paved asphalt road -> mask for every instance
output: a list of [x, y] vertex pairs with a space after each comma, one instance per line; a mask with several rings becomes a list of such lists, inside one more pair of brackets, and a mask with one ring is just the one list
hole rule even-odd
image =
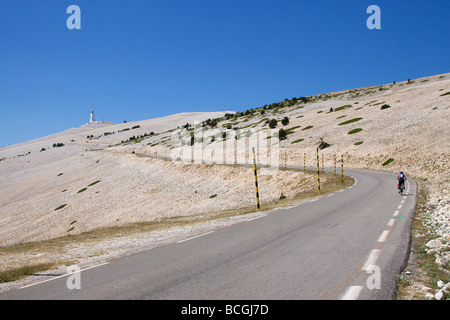
[[116, 260], [78, 273], [81, 289], [68, 289], [67, 283], [74, 275], [61, 277], [28, 287], [1, 293], [0, 299], [214, 299], [252, 300], [313, 299], [391, 299], [395, 297], [396, 277], [402, 270], [409, 252], [411, 219], [414, 214], [416, 199], [416, 183], [408, 180], [406, 195], [398, 195], [396, 188], [397, 183], [395, 174], [349, 169], [345, 173], [356, 178], [356, 183], [349, 189], [286, 209], [265, 212], [258, 218], [238, 223], [189, 238]]

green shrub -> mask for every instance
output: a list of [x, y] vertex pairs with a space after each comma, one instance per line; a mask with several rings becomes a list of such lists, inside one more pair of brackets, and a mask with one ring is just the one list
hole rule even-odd
[[383, 166], [384, 166], [388, 165], [394, 161], [394, 159], [393, 158], [389, 158], [389, 159], [385, 161], [382, 165]]
[[386, 104], [385, 104], [381, 106], [381, 110], [383, 110], [392, 107], [390, 105]]
[[363, 119], [364, 118], [353, 118], [355, 119], [351, 119], [344, 122], [337, 124], [340, 125], [344, 125], [359, 121]]
[[269, 122], [269, 127], [272, 129], [276, 127], [278, 123], [279, 122], [275, 119], [271, 119]]
[[358, 128], [351, 130], [347, 133], [350, 134], [354, 134], [359, 132], [363, 130], [362, 128]]
[[282, 128], [279, 130], [279, 134], [278, 136], [279, 140], [283, 140], [287, 139], [287, 131]]
[[81, 189], [76, 193], [80, 193], [85, 191], [86, 189], [87, 191], [87, 188], [83, 188]]
[[59, 210], [65, 207], [67, 204], [62, 204], [64, 205], [61, 205], [54, 210], [55, 211]]
[[304, 141], [304, 139], [298, 139], [296, 140], [295, 140], [291, 142], [292, 144], [297, 143]]
[[308, 126], [302, 129], [303, 130], [307, 130], [313, 128], [313, 126]]
[[356, 141], [354, 145], [359, 145], [363, 144], [363, 141], [358, 141], [357, 143]]
[[343, 105], [345, 106], [336, 107], [338, 108], [334, 109], [334, 111], [338, 111], [350, 108], [353, 106], [351, 105]]
[[88, 185], [88, 187], [92, 186], [100, 182], [100, 180], [98, 180]]

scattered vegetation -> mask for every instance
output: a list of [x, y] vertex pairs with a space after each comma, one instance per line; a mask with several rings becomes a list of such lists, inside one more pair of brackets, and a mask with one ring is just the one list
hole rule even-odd
[[275, 119], [271, 119], [269, 122], [269, 127], [272, 129], [276, 127], [278, 123], [279, 122]]
[[53, 146], [53, 148], [62, 147], [65, 145], [62, 143], [54, 143]]
[[345, 125], [355, 122], [362, 120], [364, 118], [353, 118], [355, 119], [351, 119], [344, 122], [339, 123], [338, 125]]
[[313, 128], [313, 126], [309, 125], [311, 126], [308, 126], [302, 129], [303, 130], [307, 130]]
[[447, 92], [443, 94], [439, 95], [442, 96], [450, 95], [450, 91], [448, 92]]
[[287, 131], [282, 128], [279, 131], [279, 140], [283, 140], [287, 139]]
[[345, 106], [336, 107], [338, 108], [334, 109], [334, 111], [339, 111], [343, 110], [354, 107], [351, 105], [343, 105]]
[[81, 193], [85, 191], [86, 189], [87, 191], [87, 188], [83, 188], [81, 189], [76, 193]]
[[88, 185], [88, 187], [92, 186], [100, 182], [100, 180], [96, 180], [98, 181], [92, 182], [92, 183]]
[[363, 144], [363, 141], [357, 141], [359, 142], [355, 142], [354, 145], [359, 145]]
[[395, 160], [393, 158], [389, 158], [389, 159], [385, 161], [382, 165], [382, 166], [386, 166], [393, 162]]
[[61, 205], [59, 207], [55, 208], [55, 210], [53, 211], [55, 211], [59, 210], [63, 208], [68, 204], [65, 204]]
[[391, 107], [389, 104], [384, 104], [381, 106], [381, 110], [387, 109]]
[[363, 130], [362, 128], [358, 128], [351, 130], [347, 133], [350, 134], [354, 134], [359, 132]]
[[297, 143], [304, 141], [304, 139], [298, 139], [296, 140], [295, 140], [291, 142], [292, 144]]
[[321, 136], [320, 141], [318, 148], [321, 149], [325, 149], [327, 147], [332, 146], [329, 143], [325, 142], [323, 138]]
[[43, 271], [49, 270], [55, 265], [51, 263], [42, 263], [44, 264], [31, 265], [22, 267], [17, 269], [0, 272], [0, 283], [3, 283], [15, 281], [26, 277], [37, 273]]

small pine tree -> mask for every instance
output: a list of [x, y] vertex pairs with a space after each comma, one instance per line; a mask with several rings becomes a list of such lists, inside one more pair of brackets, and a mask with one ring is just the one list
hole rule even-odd
[[286, 129], [285, 131], [282, 127], [279, 131], [279, 139], [280, 141], [283, 140], [287, 139], [287, 134]]
[[324, 141], [324, 140], [321, 136], [320, 141], [318, 148], [321, 149], [323, 149], [330, 146], [330, 144]]
[[272, 129], [276, 127], [278, 123], [279, 122], [275, 119], [271, 119], [269, 122], [269, 127]]

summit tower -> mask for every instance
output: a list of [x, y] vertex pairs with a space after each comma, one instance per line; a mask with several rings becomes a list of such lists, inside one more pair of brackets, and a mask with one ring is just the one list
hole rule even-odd
[[90, 123], [94, 123], [96, 122], [95, 117], [93, 106], [91, 111], [90, 118]]

